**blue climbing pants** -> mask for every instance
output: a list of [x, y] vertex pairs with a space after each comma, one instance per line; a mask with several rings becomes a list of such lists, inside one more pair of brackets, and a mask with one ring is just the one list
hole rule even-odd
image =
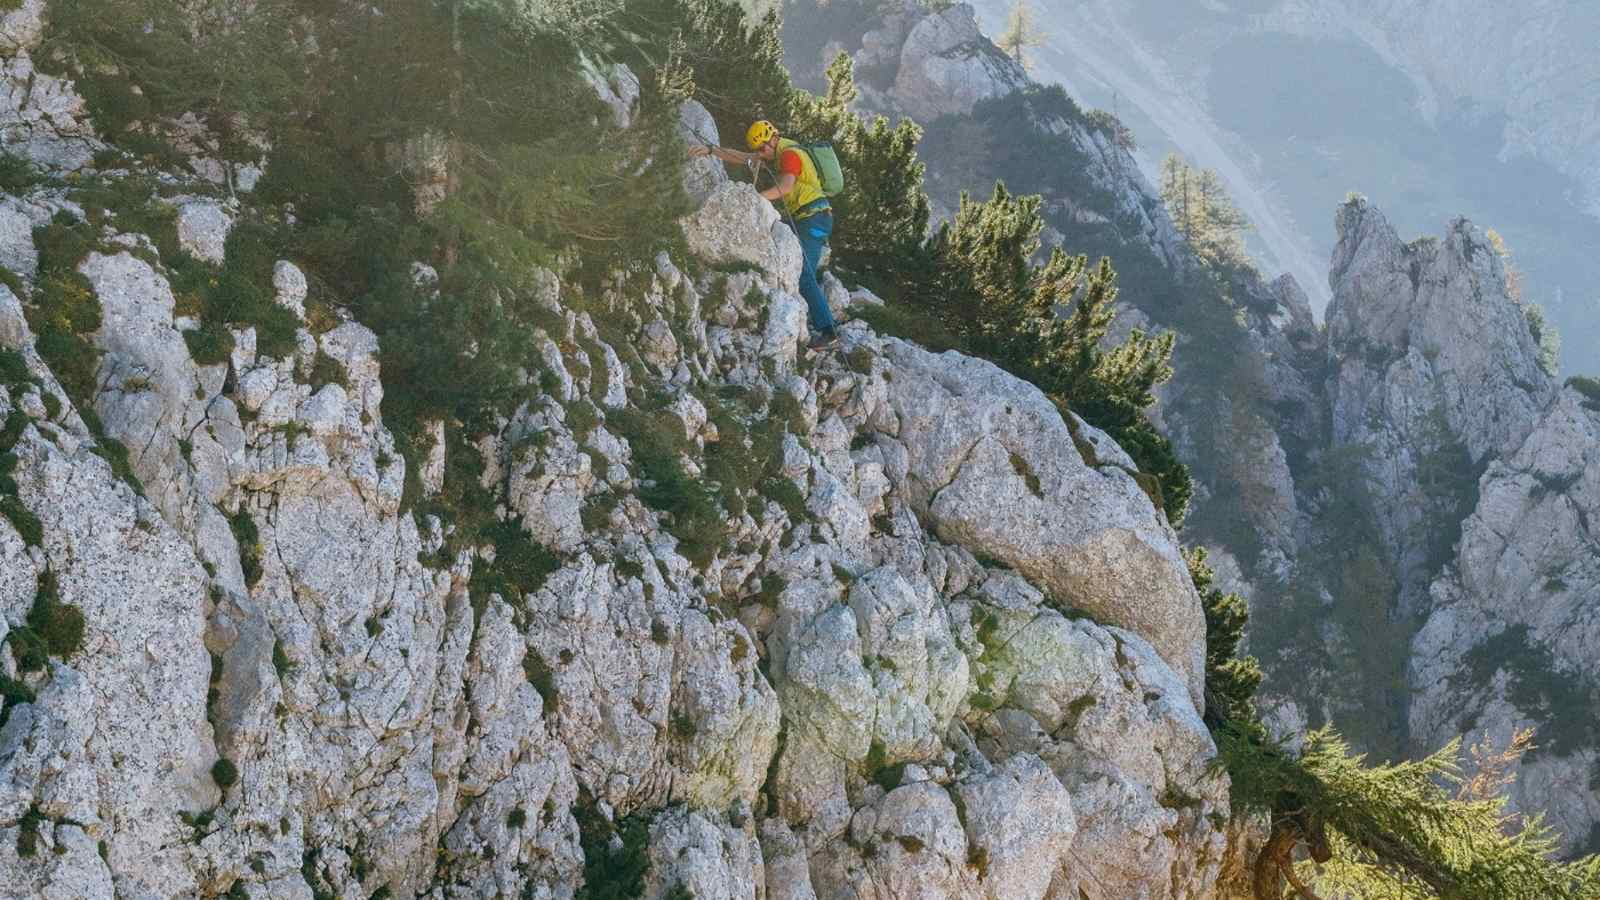
[[794, 222], [802, 249], [803, 263], [799, 281], [799, 291], [808, 304], [810, 323], [813, 330], [822, 333], [834, 332], [835, 324], [825, 294], [818, 281], [817, 270], [823, 249], [827, 243], [833, 227], [833, 218], [830, 212], [820, 212]]

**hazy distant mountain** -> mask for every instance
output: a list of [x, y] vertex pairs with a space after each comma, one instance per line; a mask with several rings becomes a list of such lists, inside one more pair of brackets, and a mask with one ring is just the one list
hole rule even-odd
[[[1151, 0], [1040, 0], [1032, 8], [1049, 41], [1033, 52], [1034, 77], [1062, 83], [1079, 100], [1116, 112], [1136, 133], [1147, 169], [1173, 148], [1220, 173], [1257, 226], [1252, 245], [1268, 270], [1288, 270], [1301, 280], [1319, 311], [1329, 298], [1324, 268], [1336, 238], [1328, 212], [1353, 190], [1385, 206], [1402, 235], [1434, 233], [1453, 216], [1466, 215], [1503, 235], [1525, 277], [1525, 298], [1544, 305], [1564, 335], [1563, 364], [1568, 371], [1600, 369], [1600, 185], [1600, 5], [1556, 0], [1504, 5], [1480, 0], [1256, 0], [1197, 3]], [[1012, 0], [977, 0], [985, 30], [998, 34]]]

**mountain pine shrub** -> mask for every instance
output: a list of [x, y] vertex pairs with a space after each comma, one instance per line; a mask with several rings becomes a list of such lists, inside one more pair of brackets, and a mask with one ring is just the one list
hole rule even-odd
[[[1229, 774], [1234, 814], [1265, 814], [1271, 823], [1268, 841], [1251, 867], [1254, 899], [1357, 897], [1385, 900], [1465, 900], [1469, 898], [1588, 900], [1600, 889], [1600, 856], [1563, 864], [1555, 860], [1556, 836], [1540, 819], [1515, 816], [1506, 810], [1510, 762], [1489, 765], [1493, 776], [1468, 778], [1461, 766], [1458, 739], [1424, 760], [1372, 765], [1329, 726], [1310, 733], [1297, 754], [1269, 737], [1254, 707], [1253, 695], [1262, 677], [1255, 660], [1237, 653], [1249, 614], [1243, 599], [1214, 588], [1203, 550], [1188, 555], [1191, 575], [1201, 594], [1207, 622], [1206, 721], [1219, 747], [1217, 766]], [[1474, 755], [1479, 771], [1484, 770], [1486, 757], [1480, 748]], [[1519, 755], [1528, 747], [1525, 739], [1512, 752]]]

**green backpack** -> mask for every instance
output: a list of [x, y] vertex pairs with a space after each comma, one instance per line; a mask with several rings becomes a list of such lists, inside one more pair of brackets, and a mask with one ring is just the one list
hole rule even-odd
[[797, 145], [809, 155], [817, 172], [823, 194], [831, 198], [841, 193], [845, 186], [844, 176], [840, 162], [831, 142], [827, 141], [808, 142]]

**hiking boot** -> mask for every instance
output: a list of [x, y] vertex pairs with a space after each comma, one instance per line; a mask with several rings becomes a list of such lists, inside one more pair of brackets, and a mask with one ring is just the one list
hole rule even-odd
[[807, 344], [807, 352], [816, 353], [832, 349], [838, 346], [838, 335], [834, 330], [820, 332], [814, 335]]

